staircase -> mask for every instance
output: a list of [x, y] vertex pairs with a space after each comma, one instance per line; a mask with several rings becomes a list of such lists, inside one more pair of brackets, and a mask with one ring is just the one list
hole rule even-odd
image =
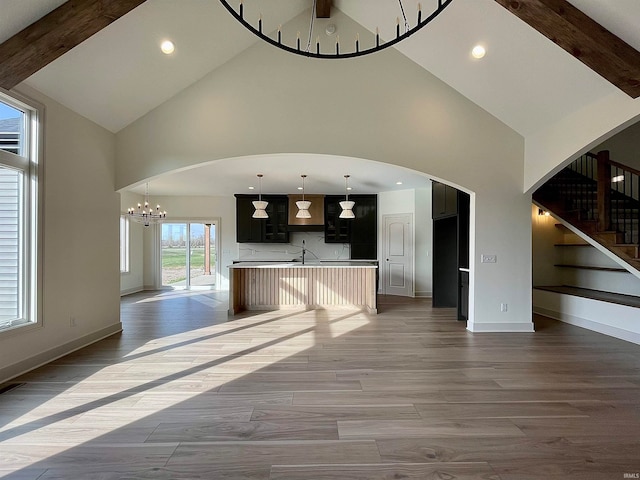
[[610, 160], [608, 151], [602, 151], [596, 155], [587, 153], [556, 174], [533, 194], [534, 202], [557, 217], [579, 230], [614, 254], [617, 258], [618, 263], [635, 275], [640, 277], [640, 236], [639, 231], [640, 209], [640, 172]]

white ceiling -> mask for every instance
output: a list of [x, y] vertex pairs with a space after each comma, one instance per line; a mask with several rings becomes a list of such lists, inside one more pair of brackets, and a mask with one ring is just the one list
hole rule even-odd
[[[219, 160], [208, 165], [156, 177], [149, 182], [150, 195], [192, 195], [196, 192], [201, 195], [232, 195], [236, 193], [258, 193], [259, 187], [257, 173], [263, 174], [263, 193], [300, 194], [297, 188], [302, 186], [301, 174], [309, 175], [305, 181], [305, 194], [345, 194], [344, 175], [352, 175], [349, 179], [350, 194], [370, 193], [427, 187], [430, 178], [414, 171], [388, 164], [360, 159], [343, 157], [303, 154], [280, 154], [276, 155]], [[146, 190], [143, 184], [129, 190], [141, 194]], [[256, 189], [250, 190], [250, 185]]]
[[[113, 132], [118, 131], [223, 64], [259, 40], [234, 20], [216, 0], [148, 0], [145, 3], [30, 77], [26, 83]], [[526, 137], [591, 103], [610, 95], [623, 93], [492, 0], [454, 0], [450, 6], [428, 26], [398, 45], [402, 53]], [[203, 178], [212, 179], [207, 186], [222, 179], [215, 191], [246, 188], [246, 173], [256, 174], [254, 159], [235, 160], [224, 167], [214, 165], [153, 180], [152, 189], [158, 194], [211, 194], [211, 187], [196, 191], [191, 187]], [[573, 4], [634, 47], [640, 50], [640, 0], [569, 0]], [[372, 32], [378, 25], [384, 38], [394, 29], [396, 13], [388, 0], [334, 0], [334, 6]], [[4, 40], [63, 2], [59, 0], [1, 0], [0, 40]], [[266, 31], [289, 21], [310, 7], [312, 0], [269, 0], [260, 4]], [[370, 185], [376, 184], [376, 179], [397, 177], [387, 172], [381, 177], [380, 164], [365, 166], [359, 172], [355, 163], [348, 173]], [[157, 45], [167, 37], [176, 43], [176, 51], [171, 57], [161, 54]], [[478, 42], [487, 48], [487, 56], [479, 61], [471, 58], [470, 50]], [[281, 159], [273, 157], [274, 172], [262, 172], [272, 178], [286, 178], [288, 170], [277, 171]], [[409, 19], [415, 14], [417, 0], [403, 0]], [[304, 173], [311, 178], [322, 179], [322, 171], [309, 167]], [[255, 13], [254, 0], [244, 0], [248, 18]], [[422, 0], [424, 10], [435, 0]], [[235, 185], [231, 180], [235, 175], [244, 177]], [[287, 178], [285, 184], [289, 185], [295, 180]], [[176, 185], [188, 185], [183, 191]]]
[[0, 30], [0, 43], [3, 42], [65, 2], [67, 0], [0, 0]]

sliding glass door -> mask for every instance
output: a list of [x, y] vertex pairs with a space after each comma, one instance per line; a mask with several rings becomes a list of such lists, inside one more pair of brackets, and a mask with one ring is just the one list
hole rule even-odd
[[161, 258], [162, 286], [166, 287], [183, 288], [199, 287], [212, 289], [216, 288], [216, 227], [215, 222], [208, 223], [194, 222], [186, 222], [182, 223], [163, 223], [161, 231]]

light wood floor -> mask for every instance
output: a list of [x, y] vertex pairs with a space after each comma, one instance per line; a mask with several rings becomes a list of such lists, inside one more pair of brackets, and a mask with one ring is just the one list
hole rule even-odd
[[539, 317], [536, 334], [470, 334], [450, 309], [431, 309], [429, 300], [380, 297], [380, 315], [370, 316], [348, 310], [247, 314], [228, 321], [226, 296], [218, 293], [186, 292], [127, 296], [122, 305], [124, 332], [16, 379], [26, 384], [0, 396], [0, 478], [39, 480], [63, 479], [96, 480], [131, 479], [372, 480], [397, 479], [610, 480], [640, 473], [640, 346]]

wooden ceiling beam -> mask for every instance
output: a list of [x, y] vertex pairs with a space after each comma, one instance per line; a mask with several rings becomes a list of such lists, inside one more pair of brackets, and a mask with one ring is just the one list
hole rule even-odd
[[317, 0], [316, 9], [316, 18], [330, 18], [331, 7], [332, 5], [332, 0]]
[[640, 96], [640, 52], [609, 31], [565, 0], [494, 0], [498, 3], [551, 40], [614, 85], [633, 98]]
[[69, 0], [0, 45], [0, 87], [9, 90], [27, 78], [111, 23], [146, 1], [147, 0]]

